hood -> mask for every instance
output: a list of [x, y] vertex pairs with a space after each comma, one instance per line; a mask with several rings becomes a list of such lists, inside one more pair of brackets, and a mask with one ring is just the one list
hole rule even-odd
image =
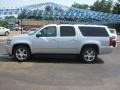
[[7, 39], [23, 39], [29, 36], [28, 34], [20, 34], [22, 35], [12, 36]]

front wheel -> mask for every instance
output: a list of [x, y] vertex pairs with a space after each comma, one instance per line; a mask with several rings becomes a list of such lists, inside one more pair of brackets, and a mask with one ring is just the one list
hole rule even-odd
[[87, 48], [84, 48], [81, 54], [81, 58], [83, 61], [88, 63], [95, 62], [97, 58], [97, 51], [93, 48], [85, 47]]
[[16, 46], [13, 51], [14, 57], [19, 61], [24, 61], [29, 59], [30, 55], [30, 51], [28, 47], [26, 46], [25, 46], [19, 45], [21, 46]]

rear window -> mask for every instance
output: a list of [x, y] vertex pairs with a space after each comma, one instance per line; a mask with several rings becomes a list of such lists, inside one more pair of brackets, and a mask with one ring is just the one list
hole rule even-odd
[[80, 30], [83, 36], [91, 36], [94, 37], [92, 36], [97, 37], [99, 36], [100, 37], [108, 37], [108, 34], [105, 28], [103, 27], [82, 27], [84, 26], [80, 27], [79, 25], [79, 30]]

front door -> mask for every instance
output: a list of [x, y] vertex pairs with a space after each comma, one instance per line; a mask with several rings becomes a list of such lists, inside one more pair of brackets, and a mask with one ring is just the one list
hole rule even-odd
[[33, 48], [34, 46], [33, 50], [34, 48], [34, 53], [56, 53], [58, 48], [57, 34], [57, 30], [56, 26], [49, 26], [47, 27], [46, 27], [39, 31], [36, 35], [36, 36], [33, 41], [32, 46]]

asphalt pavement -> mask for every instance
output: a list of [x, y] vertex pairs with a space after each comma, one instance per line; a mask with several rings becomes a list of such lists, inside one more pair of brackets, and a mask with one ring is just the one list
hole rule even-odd
[[0, 43], [0, 90], [120, 90], [120, 49], [119, 47], [114, 49], [113, 52], [113, 53], [105, 55], [100, 55], [96, 63], [91, 64], [87, 64], [83, 63], [78, 59], [77, 60], [76, 56], [64, 55], [44, 55], [36, 56], [32, 57], [29, 61], [20, 63], [20, 62], [15, 61], [15, 60], [7, 55], [4, 47], [4, 42], [2, 43]]

